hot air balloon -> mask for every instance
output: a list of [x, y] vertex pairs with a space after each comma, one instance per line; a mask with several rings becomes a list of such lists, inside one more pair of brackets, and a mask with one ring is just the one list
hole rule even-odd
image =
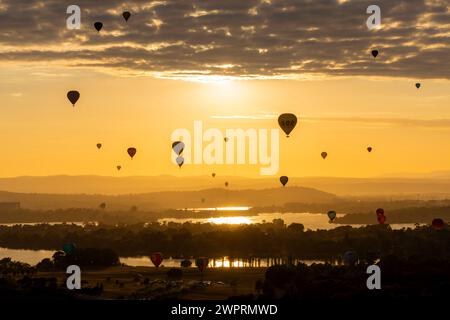
[[331, 210], [333, 211], [328, 211], [328, 212], [327, 214], [331, 222], [332, 221], [336, 218], [337, 213], [336, 212], [336, 211]]
[[228, 142], [228, 137], [224, 137], [224, 142]]
[[344, 254], [343, 258], [345, 265], [349, 266], [353, 266], [357, 263], [358, 259], [358, 255], [353, 251], [348, 251]]
[[184, 143], [180, 141], [177, 141], [172, 143], [172, 148], [175, 153], [175, 154], [179, 156], [183, 151], [185, 147], [185, 145]]
[[72, 90], [74, 91], [70, 91], [67, 93], [67, 97], [72, 104], [74, 107], [75, 105], [78, 100], [80, 96], [80, 93], [78, 91]]
[[386, 216], [383, 214], [379, 214], [381, 215], [377, 215], [377, 220], [379, 224], [384, 224], [386, 221]]
[[98, 206], [102, 209], [105, 209], [106, 207], [106, 203], [102, 203]]
[[371, 52], [373, 57], [376, 58], [378, 56], [379, 52], [378, 50], [372, 50]]
[[285, 133], [288, 138], [289, 136], [289, 135], [296, 126], [297, 122], [297, 118], [294, 114], [288, 113], [284, 113], [286, 114], [281, 114], [278, 119], [278, 123], [279, 125]]
[[195, 262], [196, 267], [200, 270], [199, 271], [203, 273], [207, 267], [209, 262], [209, 259], [205, 257], [200, 257], [196, 259]]
[[178, 157], [177, 157], [176, 161], [179, 167], [181, 168], [181, 167], [184, 163], [184, 158], [180, 156]]
[[96, 145], [99, 150], [102, 146], [102, 144], [101, 143], [97, 143], [97, 145]]
[[75, 252], [76, 247], [74, 243], [66, 243], [65, 245], [64, 243], [63, 250], [65, 253], [67, 255], [71, 254]]
[[380, 208], [379, 207], [376, 211], [377, 216], [382, 215], [384, 215], [384, 209]]
[[137, 151], [136, 148], [132, 147], [128, 148], [127, 151], [128, 154], [131, 158], [132, 160], [135, 155]]
[[158, 252], [154, 252], [156, 253], [151, 254], [150, 258], [151, 262], [156, 266], [154, 267], [159, 267], [159, 266], [162, 262], [163, 261], [163, 257], [162, 253]]
[[435, 218], [437, 219], [433, 219], [432, 223], [432, 227], [436, 230], [442, 230], [444, 228], [444, 224], [445, 224], [443, 220], [439, 218]]
[[128, 11], [124, 11], [122, 15], [126, 22], [127, 22], [131, 15], [132, 14]]
[[418, 90], [421, 86], [421, 84], [420, 83], [416, 83], [415, 85]]
[[287, 176], [281, 176], [279, 179], [280, 181], [283, 186], [283, 187], [287, 184], [288, 180], [289, 180]]
[[94, 25], [95, 28], [99, 33], [102, 28], [103, 27], [103, 23], [101, 22], [95, 22]]
[[227, 182], [225, 182], [225, 187], [228, 187], [229, 183]]
[[119, 165], [116, 167], [118, 171], [120, 171], [122, 167]]
[[370, 147], [367, 147], [367, 151], [370, 153], [372, 151], [372, 147], [368, 146]]
[[327, 155], [328, 155], [327, 152], [322, 152], [321, 155], [322, 158], [325, 159], [326, 159]]
[[212, 173], [212, 177], [215, 178], [216, 174], [217, 173]]

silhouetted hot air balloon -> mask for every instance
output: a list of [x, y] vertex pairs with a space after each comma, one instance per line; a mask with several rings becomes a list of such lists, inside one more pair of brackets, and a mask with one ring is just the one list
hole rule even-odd
[[105, 209], [106, 207], [106, 203], [102, 203], [98, 206], [102, 209]]
[[358, 259], [358, 256], [356, 252], [352, 251], [348, 251], [344, 254], [343, 258], [345, 265], [349, 266], [353, 266], [357, 263]]
[[228, 137], [224, 137], [224, 142], [228, 142], [229, 138], [228, 140]]
[[436, 230], [442, 230], [444, 228], [444, 224], [445, 224], [443, 220], [439, 218], [434, 218], [436, 219], [433, 219], [432, 223], [432, 227]]
[[373, 57], [376, 58], [378, 56], [379, 52], [378, 50], [372, 50], [371, 52]]
[[132, 160], [135, 155], [137, 151], [136, 148], [132, 147], [128, 148], [127, 151], [128, 154], [131, 158]]
[[102, 144], [101, 143], [97, 143], [97, 145], [96, 145], [99, 150], [102, 146]]
[[99, 33], [102, 28], [103, 27], [103, 23], [101, 22], [95, 22], [94, 25], [95, 28]]
[[372, 147], [368, 146], [370, 147], [367, 147], [367, 151], [370, 153], [372, 151]]
[[195, 264], [199, 270], [199, 271], [203, 273], [207, 267], [209, 262], [209, 259], [205, 257], [200, 257], [195, 260]]
[[285, 133], [288, 138], [289, 136], [289, 135], [296, 126], [297, 122], [297, 118], [296, 115], [289, 113], [284, 113], [286, 114], [281, 114], [278, 119], [278, 123], [279, 125]]
[[150, 258], [151, 262], [156, 266], [154, 267], [159, 267], [159, 266], [162, 262], [163, 261], [163, 257], [162, 253], [158, 252], [154, 252], [156, 253], [151, 254]]
[[64, 243], [63, 250], [66, 254], [66, 255], [71, 254], [75, 252], [76, 247], [74, 243], [66, 243], [65, 245]]
[[330, 212], [329, 210], [327, 214], [331, 222], [332, 221], [336, 218], [337, 213], [336, 212], [336, 211], [331, 210]]
[[128, 11], [124, 11], [122, 15], [126, 22], [127, 22], [131, 15], [132, 14]]
[[179, 156], [183, 151], [185, 147], [185, 144], [181, 141], [176, 141], [172, 143], [172, 148], [175, 153], [175, 154]]
[[215, 178], [216, 174], [217, 173], [212, 173], [212, 177]]
[[283, 186], [283, 187], [287, 184], [288, 180], [289, 180], [287, 176], [281, 176], [279, 179], [280, 181]]
[[178, 156], [180, 157], [177, 157], [176, 161], [179, 167], [181, 168], [181, 167], [184, 163], [184, 158], [182, 156]]
[[116, 167], [118, 171], [120, 171], [122, 167], [119, 165]]
[[80, 96], [80, 93], [78, 91], [72, 90], [74, 91], [69, 91], [67, 94], [68, 101], [69, 100], [72, 104], [74, 107], [75, 105], [78, 100]]
[[328, 155], [327, 152], [322, 152], [321, 155], [322, 158], [325, 159], [326, 159], [327, 155]]
[[228, 187], [229, 183], [227, 182], [225, 182], [225, 187]]
[[421, 86], [421, 84], [420, 83], [416, 83], [415, 85], [418, 90]]

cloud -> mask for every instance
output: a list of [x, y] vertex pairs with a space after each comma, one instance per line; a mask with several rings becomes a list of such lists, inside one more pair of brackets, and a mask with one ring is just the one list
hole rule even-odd
[[[350, 76], [373, 76], [450, 79], [450, 6], [446, 0], [377, 0], [382, 12], [382, 29], [368, 30], [365, 22], [367, 18], [366, 9], [373, 1], [359, 0], [340, 1], [336, 0], [218, 0], [214, 1], [186, 0], [149, 1], [139, 0], [124, 2], [120, 0], [103, 1], [77, 0], [82, 10], [82, 28], [78, 30], [66, 30], [66, 4], [58, 0], [35, 1], [27, 0], [1, 0], [0, 5], [0, 64], [15, 63], [43, 65], [52, 62], [62, 66], [93, 67], [139, 75], [144, 74], [183, 79], [187, 78], [218, 77], [251, 79]], [[94, 21], [102, 21], [105, 27], [99, 34], [93, 28]], [[126, 24], [120, 14], [124, 10], [132, 11], [132, 16]], [[381, 54], [375, 60], [369, 55], [372, 48], [377, 48]]]

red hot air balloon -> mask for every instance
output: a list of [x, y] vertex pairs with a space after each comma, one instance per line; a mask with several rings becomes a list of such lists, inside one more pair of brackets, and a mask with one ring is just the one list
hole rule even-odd
[[67, 97], [72, 104], [74, 107], [79, 98], [80, 97], [80, 93], [78, 91], [72, 90], [67, 93]]
[[137, 151], [136, 148], [132, 147], [128, 148], [127, 151], [128, 154], [131, 158], [132, 160], [135, 155]]
[[439, 218], [435, 218], [437, 219], [433, 219], [432, 223], [432, 227], [436, 230], [442, 230], [444, 228], [444, 224], [445, 224], [443, 220]]
[[160, 267], [158, 266], [162, 263], [163, 259], [162, 253], [158, 252], [151, 254], [150, 259], [155, 266], [156, 267]]

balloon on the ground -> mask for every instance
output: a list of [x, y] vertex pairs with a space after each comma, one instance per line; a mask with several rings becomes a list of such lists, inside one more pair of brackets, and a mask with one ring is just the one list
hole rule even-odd
[[152, 254], [151, 253], [150, 259], [153, 264], [157, 267], [161, 264], [163, 260], [163, 256], [161, 252], [156, 252]]
[[282, 185], [285, 186], [287, 184], [288, 180], [289, 180], [287, 176], [281, 176], [279, 179]]
[[175, 154], [179, 156], [183, 151], [185, 147], [185, 144], [181, 141], [177, 141], [172, 143], [172, 148], [175, 153]]
[[196, 259], [195, 262], [196, 267], [198, 268], [200, 272], [205, 272], [203, 271], [207, 268], [209, 261], [209, 259], [205, 257], [200, 257]]
[[80, 96], [80, 93], [78, 91], [72, 90], [67, 93], [67, 97], [70, 102], [71, 102], [74, 107], [75, 105], [78, 100]]
[[99, 33], [102, 28], [103, 27], [103, 23], [101, 22], [95, 22], [94, 25], [95, 28]]
[[127, 152], [128, 154], [131, 158], [132, 159], [135, 155], [137, 151], [136, 148], [132, 147], [131, 147], [127, 149]]
[[63, 247], [63, 251], [67, 254], [71, 254], [75, 252], [76, 247], [74, 243], [65, 243]]
[[286, 114], [281, 114], [278, 119], [278, 123], [279, 125], [285, 133], [288, 138], [289, 136], [289, 135], [296, 126], [297, 122], [297, 118], [296, 115], [289, 113], [284, 113]]
[[357, 263], [358, 259], [358, 255], [353, 251], [348, 251], [344, 253], [343, 260], [345, 264], [345, 265], [349, 266], [353, 266]]
[[445, 224], [443, 220], [440, 218], [437, 218], [433, 219], [432, 223], [432, 227], [436, 230], [441, 230], [443, 229]]

